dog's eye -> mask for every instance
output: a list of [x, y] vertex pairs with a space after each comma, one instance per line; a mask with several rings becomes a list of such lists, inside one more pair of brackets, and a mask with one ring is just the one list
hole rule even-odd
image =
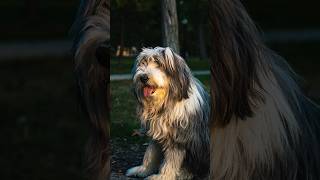
[[157, 59], [154, 61], [157, 66], [160, 67], [161, 65], [160, 61]]
[[147, 66], [147, 62], [144, 60], [140, 62], [140, 66]]

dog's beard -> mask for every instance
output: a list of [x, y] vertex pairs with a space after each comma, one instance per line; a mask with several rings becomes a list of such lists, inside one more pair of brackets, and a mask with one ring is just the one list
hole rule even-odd
[[150, 83], [144, 84], [139, 82], [135, 84], [136, 88], [136, 93], [139, 104], [139, 109], [140, 113], [138, 113], [141, 117], [141, 119], [149, 119], [153, 117], [158, 115], [158, 113], [162, 111], [166, 106], [168, 99], [168, 91], [169, 91], [167, 86], [163, 87], [164, 86], [159, 86], [151, 81]]

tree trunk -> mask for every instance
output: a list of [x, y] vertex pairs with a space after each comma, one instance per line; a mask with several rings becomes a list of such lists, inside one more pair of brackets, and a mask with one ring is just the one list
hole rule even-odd
[[172, 48], [175, 52], [179, 53], [179, 38], [177, 10], [176, 5], [176, 1], [174, 0], [161, 0], [162, 6], [162, 20], [163, 24], [162, 29], [162, 35], [163, 45]]

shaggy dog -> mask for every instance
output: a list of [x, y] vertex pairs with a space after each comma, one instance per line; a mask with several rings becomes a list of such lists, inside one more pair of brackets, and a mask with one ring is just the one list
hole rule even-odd
[[[137, 58], [134, 70], [133, 82], [135, 95], [138, 101], [138, 114], [141, 121], [152, 141], [146, 150], [142, 165], [137, 167], [132, 168], [127, 171], [127, 176], [148, 177], [148, 179], [170, 180], [181, 179], [198, 179], [206, 176], [209, 171], [209, 139], [208, 124], [209, 110], [208, 95], [203, 88], [201, 84], [192, 74], [186, 63], [180, 56], [176, 54], [169, 48], [157, 47], [153, 49], [144, 49]], [[151, 175], [158, 172], [160, 172], [156, 175]]]
[[212, 76], [211, 81], [211, 117], [210, 126], [211, 140], [210, 176], [210, 180], [320, 180], [320, 116], [318, 106], [305, 96], [297, 85], [295, 74], [285, 60], [266, 47], [260, 37], [256, 27], [239, 0], [210, 0], [210, 17], [213, 47], [211, 69]]

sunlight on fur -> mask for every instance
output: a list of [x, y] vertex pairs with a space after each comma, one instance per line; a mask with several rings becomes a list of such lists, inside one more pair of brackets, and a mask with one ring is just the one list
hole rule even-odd
[[146, 48], [138, 55], [133, 72], [134, 93], [138, 102], [138, 115], [147, 133], [153, 139], [146, 151], [143, 162], [141, 166], [131, 168], [127, 172], [127, 176], [146, 177], [149, 179], [164, 179], [168, 180], [183, 179], [196, 179], [205, 177], [209, 171], [209, 135], [207, 126], [209, 113], [208, 95], [205, 91], [202, 84], [192, 75], [190, 70], [183, 58], [176, 54], [169, 48], [155, 47], [157, 48]]

